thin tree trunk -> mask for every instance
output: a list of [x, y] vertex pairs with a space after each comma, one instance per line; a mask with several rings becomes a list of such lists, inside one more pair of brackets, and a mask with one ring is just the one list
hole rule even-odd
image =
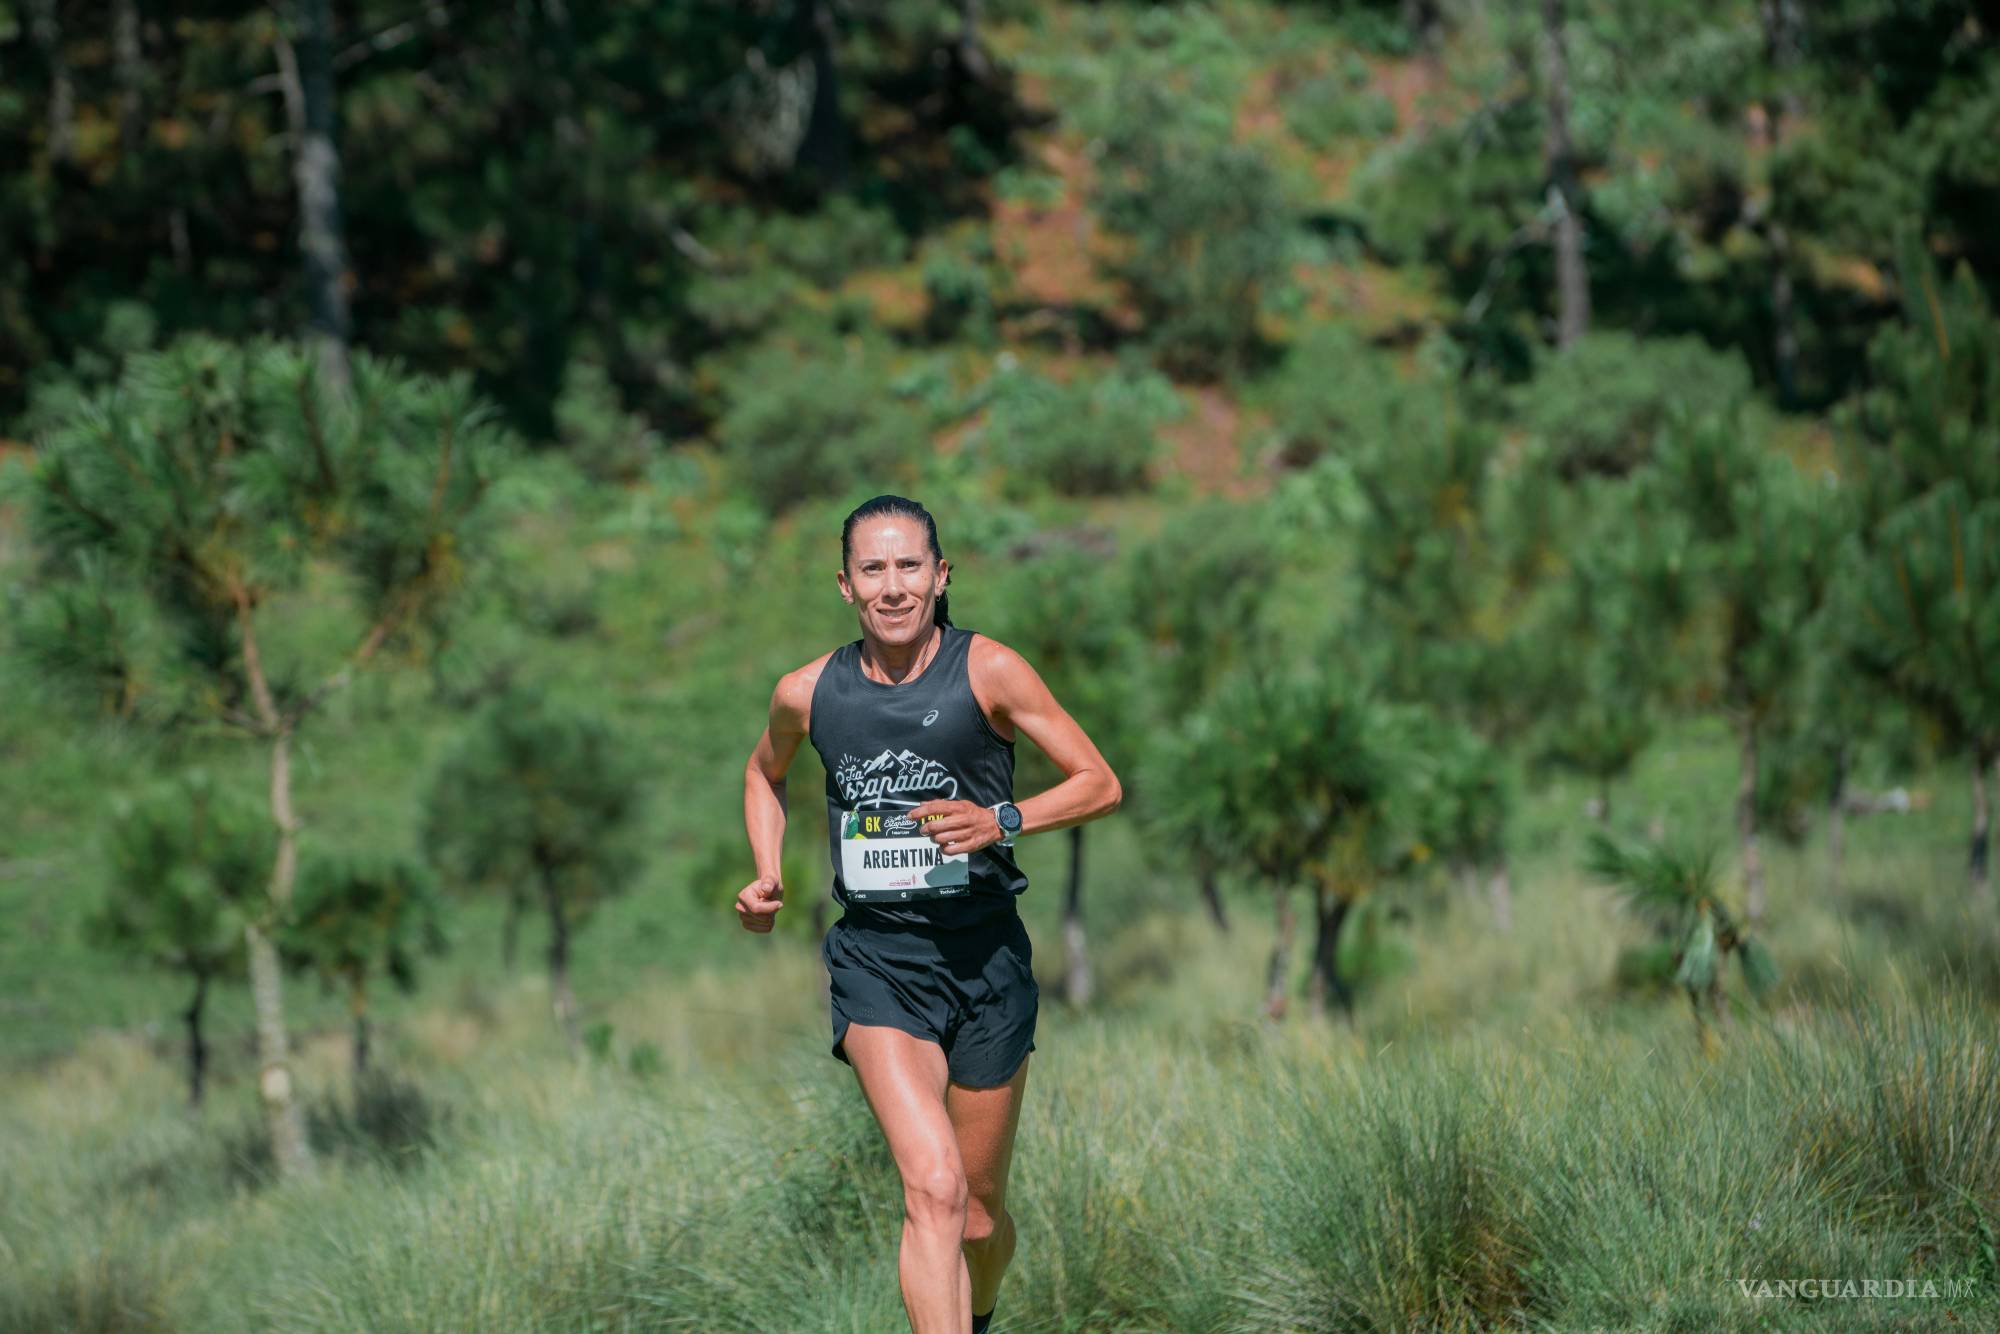
[[275, 42], [294, 145], [294, 180], [299, 202], [301, 237], [310, 310], [309, 331], [317, 347], [321, 374], [343, 395], [352, 383], [347, 353], [350, 334], [349, 294], [350, 270], [340, 209], [340, 161], [336, 143], [328, 0], [296, 0], [296, 16], [299, 32], [296, 46], [281, 35]]
[[[283, 1011], [281, 966], [276, 946], [266, 931], [267, 922], [254, 915], [245, 927], [247, 956], [260, 1058], [259, 1090], [272, 1140], [274, 1161], [282, 1177], [296, 1178], [313, 1174], [314, 1163], [290, 1069], [288, 1036]], [[271, 741], [269, 805], [278, 843], [268, 889], [269, 924], [282, 923], [290, 909], [297, 870], [297, 821], [292, 802], [290, 759], [291, 728], [279, 714], [264, 671], [248, 594], [239, 586], [231, 589], [237, 610], [244, 672], [259, 720]]]
[[1340, 1004], [1344, 1016], [1351, 1025], [1353, 1018], [1352, 994], [1338, 970], [1338, 949], [1341, 932], [1352, 908], [1351, 902], [1336, 895], [1327, 886], [1315, 886], [1316, 932], [1312, 971], [1308, 985], [1310, 1013], [1316, 1018], [1325, 1018], [1328, 993]]
[[350, 977], [349, 1003], [353, 1029], [353, 1073], [357, 1080], [368, 1072], [371, 1049], [371, 1028], [367, 1008], [365, 977], [357, 973]]
[[1546, 123], [1544, 166], [1549, 185], [1549, 202], [1555, 214], [1555, 248], [1558, 294], [1558, 348], [1566, 351], [1588, 332], [1591, 321], [1590, 296], [1580, 212], [1580, 192], [1569, 125], [1569, 89], [1564, 31], [1564, 0], [1542, 0], [1543, 31], [1541, 45]]
[[1990, 873], [1990, 837], [1992, 822], [1989, 785], [1986, 780], [1986, 771], [1990, 765], [1998, 767], [1994, 753], [1975, 749], [1972, 771], [1973, 789], [1973, 825], [1969, 855], [1970, 882], [1974, 900], [1983, 904], [1990, 900], [1992, 892]]
[[1276, 933], [1269, 960], [1264, 1011], [1267, 1017], [1274, 1020], [1282, 1019], [1287, 1007], [1286, 982], [1295, 923], [1289, 887], [1281, 886], [1275, 891]]
[[208, 1050], [203, 1029], [203, 1022], [209, 984], [209, 974], [200, 971], [196, 976], [196, 988], [184, 1015], [188, 1036], [190, 1108], [198, 1110], [203, 1106]]
[[116, 83], [118, 88], [118, 115], [121, 167], [129, 169], [137, 164], [132, 160], [143, 144], [145, 129], [142, 100], [143, 56], [140, 16], [136, 0], [112, 0], [112, 31]]
[[1736, 799], [1736, 813], [1739, 845], [1746, 888], [1746, 917], [1749, 924], [1756, 925], [1763, 921], [1765, 909], [1765, 884], [1760, 852], [1755, 803], [1759, 764], [1757, 728], [1753, 720], [1739, 724], [1740, 758], [1739, 784]]
[[562, 903], [551, 878], [544, 872], [545, 901], [550, 918], [550, 937], [548, 957], [552, 1006], [555, 1018], [573, 1055], [580, 1055], [582, 1048], [575, 998], [569, 981], [569, 927]]
[[991, 64], [979, 34], [979, 28], [983, 13], [984, 0], [959, 0], [959, 24], [953, 51], [959, 77], [983, 84], [990, 82], [992, 75]]
[[[1787, 229], [1779, 221], [1774, 179], [1763, 208], [1763, 233], [1770, 252], [1774, 369], [1781, 406], [1796, 403], [1798, 347], [1795, 322], [1790, 243]], [[1783, 143], [1787, 127], [1797, 122], [1802, 110], [1798, 93], [1789, 86], [1789, 77], [1798, 59], [1802, 17], [1800, 0], [1759, 0], [1759, 14], [1766, 45], [1766, 59], [1775, 83], [1784, 91], [1763, 101], [1768, 147], [1774, 150]]]
[[808, 123], [796, 157], [799, 166], [816, 178], [815, 183], [820, 190], [837, 190], [846, 187], [849, 173], [849, 131], [840, 106], [835, 19], [828, 0], [795, 0], [795, 18], [812, 62], [814, 84]]
[[1505, 934], [1511, 932], [1512, 920], [1510, 864], [1503, 852], [1495, 859], [1488, 883], [1488, 892], [1496, 931]]
[[1231, 930], [1219, 889], [1216, 873], [1211, 866], [1203, 866], [1199, 873], [1200, 891], [1205, 905], [1217, 929], [1225, 933]]
[[1081, 907], [1084, 834], [1083, 825], [1072, 825], [1069, 830], [1070, 859], [1068, 884], [1063, 917], [1063, 933], [1065, 957], [1065, 1001], [1073, 1007], [1081, 1008], [1089, 1003], [1093, 993], [1093, 984], [1086, 946], [1086, 938]]
[[47, 116], [46, 146], [50, 163], [66, 167], [72, 162], [75, 150], [75, 91], [63, 46], [57, 0], [32, 0], [30, 8], [30, 33], [48, 71], [50, 88]]
[[1837, 748], [1835, 760], [1835, 772], [1827, 817], [1828, 889], [1837, 896], [1843, 889], [1848, 749], [1844, 744]]

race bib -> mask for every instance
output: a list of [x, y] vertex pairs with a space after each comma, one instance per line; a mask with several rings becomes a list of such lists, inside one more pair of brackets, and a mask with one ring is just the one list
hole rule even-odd
[[849, 811], [844, 813], [840, 843], [843, 881], [849, 897], [862, 901], [899, 901], [953, 896], [969, 892], [969, 853], [948, 854], [921, 831], [919, 822], [905, 813]]

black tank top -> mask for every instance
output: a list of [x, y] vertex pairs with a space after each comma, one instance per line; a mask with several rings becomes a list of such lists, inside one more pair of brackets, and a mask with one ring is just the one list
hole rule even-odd
[[1000, 738], [986, 719], [970, 685], [968, 663], [972, 631], [945, 625], [936, 655], [916, 679], [895, 685], [871, 681], [860, 670], [860, 639], [841, 646], [825, 662], [814, 688], [808, 733], [826, 771], [826, 796], [834, 896], [849, 917], [872, 924], [911, 924], [953, 928], [971, 926], [1015, 912], [1013, 899], [1028, 887], [1011, 849], [994, 843], [958, 861], [943, 856], [904, 813], [932, 799], [959, 799], [985, 806], [1012, 799], [1013, 744]]

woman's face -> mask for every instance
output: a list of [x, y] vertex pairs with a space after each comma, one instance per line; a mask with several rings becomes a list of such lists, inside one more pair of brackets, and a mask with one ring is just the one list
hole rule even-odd
[[863, 632], [882, 644], [900, 646], [916, 642], [920, 635], [928, 635], [933, 623], [932, 608], [948, 577], [948, 562], [933, 560], [922, 523], [895, 515], [864, 520], [853, 529], [848, 566], [837, 576], [844, 599], [856, 607]]

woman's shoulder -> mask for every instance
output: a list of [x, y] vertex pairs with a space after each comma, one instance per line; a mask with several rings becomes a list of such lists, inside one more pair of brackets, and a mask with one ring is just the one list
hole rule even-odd
[[963, 632], [966, 637], [968, 666], [975, 674], [983, 676], [1011, 671], [1025, 661], [1015, 650], [995, 638], [980, 632], [967, 630]]
[[813, 660], [781, 676], [773, 693], [773, 714], [782, 710], [802, 726], [809, 722], [811, 706], [818, 682], [827, 665], [847, 645], [841, 645], [822, 654]]

